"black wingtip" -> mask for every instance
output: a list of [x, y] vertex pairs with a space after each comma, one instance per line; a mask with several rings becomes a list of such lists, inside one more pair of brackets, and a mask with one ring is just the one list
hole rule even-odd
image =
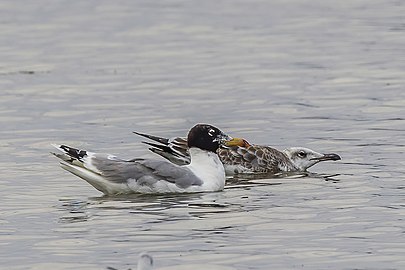
[[59, 148], [63, 150], [65, 153], [74, 158], [78, 160], [82, 161], [82, 160], [87, 154], [88, 153], [84, 150], [81, 150], [70, 147], [66, 145], [60, 145]]
[[138, 131], [133, 131], [133, 133], [138, 135], [149, 139], [163, 144], [166, 145], [170, 144], [169, 143], [169, 139], [162, 137], [160, 137], [156, 136], [143, 133], [137, 132]]
[[158, 144], [150, 142], [142, 141], [142, 143], [156, 148], [160, 149], [164, 151], [169, 152], [171, 151], [170, 147], [166, 146], [167, 145]]

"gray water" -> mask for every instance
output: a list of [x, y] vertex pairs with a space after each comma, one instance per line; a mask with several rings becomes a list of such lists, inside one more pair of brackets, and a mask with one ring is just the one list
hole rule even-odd
[[[352, 1], [179, 1], [10, 1], [0, 2], [0, 265], [1, 269], [134, 269], [139, 252], [147, 251], [154, 256], [156, 268], [162, 269], [405, 269], [405, 211], [404, 207], [405, 153], [405, 3], [401, 1], [356, 0]], [[310, 169], [311, 175], [280, 178], [254, 179], [231, 178], [223, 192], [179, 195], [105, 197], [85, 182], [59, 168], [57, 160], [49, 154], [52, 143], [64, 143], [94, 151], [112, 153], [124, 158], [144, 157], [155, 158], [132, 132], [136, 130], [163, 136], [183, 136], [192, 125], [200, 122], [212, 123], [233, 136], [243, 137], [256, 144], [269, 144], [280, 149], [290, 146], [305, 146], [321, 152], [334, 152], [342, 155], [342, 161], [319, 164]]]

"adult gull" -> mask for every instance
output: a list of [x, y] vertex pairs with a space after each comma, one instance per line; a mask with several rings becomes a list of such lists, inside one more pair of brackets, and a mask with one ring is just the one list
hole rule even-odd
[[197, 124], [188, 131], [187, 144], [187, 151], [190, 162], [186, 165], [178, 165], [166, 160], [156, 160], [136, 158], [131, 160], [124, 160], [109, 154], [100, 154], [82, 150], [76, 149], [66, 145], [53, 145], [63, 153], [52, 153], [61, 160], [60, 164], [62, 168], [83, 179], [100, 191], [107, 195], [135, 193], [175, 193], [194, 192], [217, 191], [223, 190], [225, 182], [225, 176], [224, 167], [219, 158], [216, 152], [219, 147], [232, 139], [216, 127], [206, 124]]

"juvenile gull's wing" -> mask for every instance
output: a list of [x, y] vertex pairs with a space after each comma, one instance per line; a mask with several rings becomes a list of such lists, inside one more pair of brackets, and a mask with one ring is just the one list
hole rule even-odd
[[273, 148], [268, 146], [256, 145], [251, 145], [246, 148], [237, 146], [223, 149], [219, 149], [218, 154], [221, 160], [225, 166], [240, 166], [247, 169], [242, 172], [254, 172], [258, 173], [275, 172], [279, 172], [282, 168], [286, 167], [291, 166], [291, 163], [287, 157], [281, 152]]

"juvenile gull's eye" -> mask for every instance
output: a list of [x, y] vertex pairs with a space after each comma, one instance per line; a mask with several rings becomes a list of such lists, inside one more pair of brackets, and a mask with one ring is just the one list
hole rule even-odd
[[299, 156], [297, 157], [304, 158], [308, 155], [303, 151], [300, 151], [300, 153], [299, 151], [297, 155]]

